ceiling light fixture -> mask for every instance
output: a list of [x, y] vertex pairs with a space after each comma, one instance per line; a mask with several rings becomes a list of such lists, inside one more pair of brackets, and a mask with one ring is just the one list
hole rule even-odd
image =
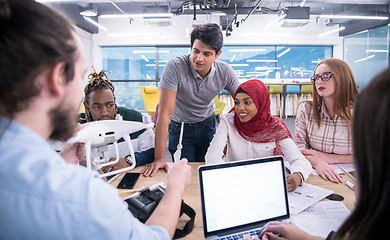
[[253, 59], [249, 59], [245, 61], [248, 62], [274, 62], [274, 63], [279, 61], [277, 60], [263, 60]]
[[356, 60], [355, 63], [356, 63], [368, 60], [375, 57], [375, 55], [369, 55], [371, 56], [367, 56], [367, 57]]
[[289, 48], [285, 50], [284, 51], [277, 55], [277, 58], [281, 57], [287, 53], [292, 49]]
[[228, 52], [262, 52], [266, 51], [266, 49], [229, 49]]
[[248, 64], [228, 64], [233, 67], [233, 66], [238, 67], [246, 67], [250, 65]]
[[256, 72], [257, 71], [266, 70], [279, 70], [282, 68], [280, 67], [272, 67], [258, 66], [259, 67], [255, 67]]
[[141, 57], [147, 62], [149, 62], [149, 60], [145, 55], [141, 54]]
[[215, 16], [224, 16], [228, 15], [224, 12], [218, 11], [210, 13]]
[[259, 72], [256, 71], [252, 72], [245, 72], [248, 74], [264, 74], [264, 72]]
[[171, 13], [154, 13], [150, 14], [123, 14], [105, 15], [100, 15], [101, 18], [136, 18], [140, 18], [147, 17], [156, 18], [160, 17], [162, 18], [171, 17], [174, 15]]
[[368, 49], [364, 52], [369, 53], [369, 52], [376, 53], [389, 53], [389, 50], [385, 50], [373, 49]]
[[35, 0], [36, 2], [43, 3], [58, 2], [71, 2], [75, 0]]
[[236, 57], [236, 54], [234, 54], [230, 60], [230, 63], [232, 63]]
[[102, 25], [93, 20], [89, 17], [83, 16], [84, 19], [89, 22], [101, 29], [105, 31], [108, 31], [108, 29]]
[[[153, 50], [134, 50], [131, 52], [135, 54], [146, 53], [154, 53], [157, 51]], [[159, 50], [159, 53], [168, 53], [171, 51], [169, 50]]]
[[96, 17], [98, 15], [96, 11], [93, 9], [87, 9], [85, 10], [80, 12], [81, 17], [82, 16], [91, 17]]
[[289, 32], [249, 32], [245, 33], [242, 33], [242, 36], [250, 36], [257, 37], [255, 36], [267, 37], [272, 36], [270, 37], [281, 36], [285, 36], [285, 37], [289, 36], [293, 36], [293, 33]]
[[[145, 64], [145, 66], [150, 67], [156, 67], [156, 64]], [[161, 65], [163, 64], [159, 64], [160, 69], [161, 67], [165, 67], [165, 64]]]
[[389, 18], [390, 17], [382, 16], [365, 16], [347, 15], [319, 15], [320, 18], [324, 18], [339, 19], [351, 19], [368, 20], [388, 20]]
[[345, 27], [339, 27], [341, 28], [334, 29], [327, 32], [322, 33], [318, 35], [318, 37], [322, 37], [336, 32], [339, 32], [345, 29]]
[[[108, 37], [155, 37], [159, 35], [159, 33], [157, 32], [141, 32], [137, 33], [117, 33], [107, 34]], [[153, 53], [155, 52], [153, 49]]]

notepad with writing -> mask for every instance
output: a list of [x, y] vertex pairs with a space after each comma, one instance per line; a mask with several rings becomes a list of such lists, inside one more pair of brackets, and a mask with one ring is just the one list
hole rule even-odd
[[310, 184], [304, 183], [303, 185], [298, 187], [295, 191], [291, 192], [288, 193], [289, 204], [290, 214], [295, 215], [323, 199], [329, 195], [333, 193], [333, 191], [316, 186]]

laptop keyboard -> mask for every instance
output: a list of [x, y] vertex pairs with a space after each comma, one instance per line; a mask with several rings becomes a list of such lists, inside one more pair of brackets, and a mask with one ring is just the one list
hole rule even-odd
[[259, 236], [259, 230], [251, 230], [253, 231], [244, 232], [231, 235], [225, 236], [222, 237], [217, 239], [218, 240], [237, 240], [241, 238], [242, 240], [244, 237], [244, 235], [249, 234], [247, 235], [254, 236], [252, 235]]

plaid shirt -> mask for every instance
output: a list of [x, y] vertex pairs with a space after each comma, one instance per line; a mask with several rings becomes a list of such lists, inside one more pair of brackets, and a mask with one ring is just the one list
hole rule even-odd
[[308, 102], [299, 105], [295, 126], [295, 135], [294, 140], [299, 149], [311, 149], [327, 153], [344, 154], [352, 154], [352, 146], [351, 131], [352, 123], [348, 123], [343, 119], [336, 115], [333, 119], [330, 118], [325, 107], [324, 102], [321, 107], [320, 118], [320, 129], [314, 119], [314, 118], [312, 105]]

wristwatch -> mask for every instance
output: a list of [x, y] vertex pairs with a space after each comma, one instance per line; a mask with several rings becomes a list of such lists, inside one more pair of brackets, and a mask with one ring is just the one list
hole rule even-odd
[[131, 166], [133, 163], [132, 158], [131, 160], [131, 155], [127, 155], [124, 159], [125, 159], [127, 163]]
[[302, 186], [304, 181], [303, 174], [300, 172], [296, 172], [300, 177], [301, 181], [299, 185], [300, 186]]

